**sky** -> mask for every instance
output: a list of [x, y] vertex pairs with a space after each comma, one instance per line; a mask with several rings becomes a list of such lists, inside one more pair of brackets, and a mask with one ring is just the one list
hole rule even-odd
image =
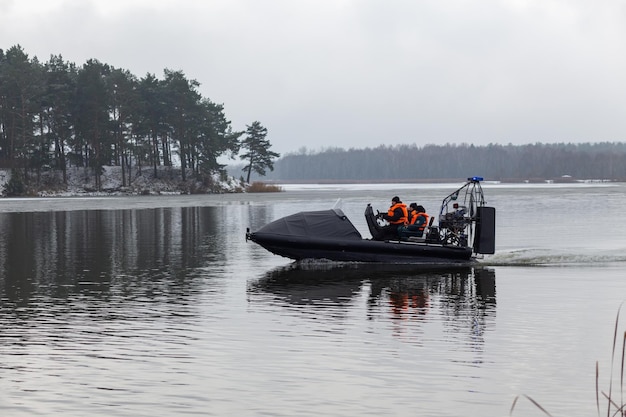
[[199, 83], [202, 96], [224, 106], [224, 112], [234, 130], [244, 130], [256, 120], [267, 128], [272, 150], [283, 154], [305, 150], [316, 151], [337, 147], [346, 149], [406, 144], [507, 144], [626, 141], [626, 2], [620, 0], [139, 0], [0, 0], [0, 50], [20, 44], [27, 54], [45, 63], [53, 54], [80, 65], [92, 58], [142, 77], [149, 73], [163, 79], [163, 69], [180, 70]]

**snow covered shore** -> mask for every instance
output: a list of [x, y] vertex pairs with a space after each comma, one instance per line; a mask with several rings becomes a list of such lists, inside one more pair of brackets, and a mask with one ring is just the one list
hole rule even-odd
[[[243, 192], [245, 186], [232, 177], [222, 178], [217, 172], [204, 182], [196, 180], [191, 174], [183, 183], [180, 168], [172, 167], [158, 167], [156, 177], [154, 173], [154, 169], [150, 167], [132, 168], [130, 172], [130, 181], [128, 171], [126, 175], [126, 186], [123, 186], [121, 166], [104, 166], [101, 178], [101, 191], [97, 190], [93, 171], [89, 168], [67, 168], [67, 184], [63, 183], [62, 171], [50, 171], [42, 174], [38, 187], [28, 186], [28, 195], [37, 196], [65, 196], [88, 195], [100, 196], [113, 195], [141, 195], [186, 194], [219, 193], [232, 193]], [[0, 191], [3, 191], [11, 176], [11, 170], [0, 169]]]

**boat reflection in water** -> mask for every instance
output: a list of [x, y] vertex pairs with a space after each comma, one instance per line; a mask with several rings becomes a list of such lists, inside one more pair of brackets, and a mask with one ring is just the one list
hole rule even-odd
[[[267, 303], [295, 310], [304, 317], [310, 317], [316, 320], [354, 320], [355, 312], [363, 307], [367, 320], [392, 320], [395, 326], [401, 326], [400, 321], [413, 322], [440, 321], [450, 333], [463, 333], [472, 338], [481, 337], [488, 323], [495, 318], [495, 270], [479, 267], [445, 267], [416, 269], [416, 265], [390, 265], [317, 263], [307, 264], [294, 263], [289, 266], [267, 272], [264, 276], [248, 285], [249, 301]], [[394, 332], [403, 330], [397, 327]]]

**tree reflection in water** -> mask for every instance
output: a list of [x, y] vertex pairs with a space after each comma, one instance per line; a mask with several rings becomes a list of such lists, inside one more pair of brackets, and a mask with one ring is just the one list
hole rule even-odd
[[0, 213], [0, 298], [21, 305], [27, 305], [31, 299], [42, 297], [63, 298], [76, 293], [103, 296], [114, 294], [124, 297], [161, 294], [175, 298], [196, 291], [191, 277], [201, 274], [199, 268], [211, 262], [225, 262], [225, 250], [217, 238], [220, 216], [215, 207], [174, 207], [170, 208], [109, 210], [87, 210], [44, 212]]

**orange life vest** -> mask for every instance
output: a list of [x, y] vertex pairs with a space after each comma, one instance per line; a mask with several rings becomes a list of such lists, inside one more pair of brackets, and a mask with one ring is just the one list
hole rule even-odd
[[389, 218], [393, 217], [397, 208], [400, 208], [402, 211], [402, 216], [398, 219], [391, 221], [393, 220], [388, 220], [390, 224], [401, 224], [403, 225], [407, 223], [408, 219], [408, 211], [406, 205], [403, 203], [399, 202], [392, 205], [389, 209], [387, 215]]
[[409, 224], [416, 224], [418, 219], [418, 218], [422, 217], [424, 218], [424, 222], [423, 223], [419, 225], [418, 230], [423, 231], [428, 224], [429, 218], [429, 217], [426, 213], [422, 212], [418, 212], [414, 209], [411, 213], [410, 220]]

